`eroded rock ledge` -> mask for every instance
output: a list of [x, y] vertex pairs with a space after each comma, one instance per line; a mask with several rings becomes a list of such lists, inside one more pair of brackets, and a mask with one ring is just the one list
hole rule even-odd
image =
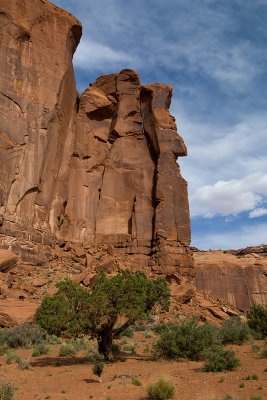
[[111, 244], [115, 255], [125, 256], [139, 263], [140, 268], [148, 265], [157, 272], [168, 273], [177, 272], [189, 282], [193, 276], [192, 259], [190, 249], [190, 224], [188, 206], [187, 184], [180, 174], [177, 157], [186, 155], [186, 148], [182, 139], [178, 134], [174, 118], [169, 112], [173, 87], [159, 83], [141, 86], [138, 74], [130, 69], [100, 77], [78, 97], [71, 59], [81, 37], [81, 24], [72, 15], [44, 0], [26, 0], [21, 3], [14, 0], [5, 0], [1, 12], [3, 22], [1, 63], [4, 67], [1, 78], [0, 177], [0, 231], [2, 246], [22, 255], [25, 261], [39, 258], [39, 264], [52, 253], [51, 248], [57, 244], [64, 248], [66, 242], [77, 244], [84, 248], [94, 244]]

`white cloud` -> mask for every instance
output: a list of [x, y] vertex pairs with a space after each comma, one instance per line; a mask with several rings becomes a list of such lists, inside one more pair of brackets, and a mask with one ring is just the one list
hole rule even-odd
[[267, 215], [267, 209], [260, 207], [262, 208], [257, 208], [249, 213], [249, 218], [254, 218], [261, 217], [265, 215]]
[[206, 235], [204, 232], [193, 239], [194, 246], [200, 249], [233, 249], [244, 248], [250, 246], [254, 246], [266, 243], [267, 222], [262, 224], [247, 225], [227, 233], [218, 233], [214, 232]]
[[98, 43], [88, 39], [83, 39], [80, 44], [74, 56], [74, 65], [77, 67], [88, 70], [100, 68], [103, 68], [103, 64], [106, 68], [111, 67], [122, 69], [120, 67], [122, 64], [131, 62], [131, 56], [124, 51], [116, 50], [100, 43]]
[[221, 215], [225, 216], [230, 215], [236, 215], [239, 213], [246, 211], [253, 210], [260, 205], [267, 194], [267, 173], [258, 172], [247, 176], [242, 179], [233, 179], [229, 181], [219, 181], [212, 185], [207, 185], [199, 187], [195, 192], [191, 198], [191, 215], [193, 216], [200, 215], [208, 218], [217, 215]]

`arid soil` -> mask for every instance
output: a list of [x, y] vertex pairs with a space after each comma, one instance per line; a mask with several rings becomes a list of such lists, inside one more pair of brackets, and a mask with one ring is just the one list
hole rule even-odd
[[[260, 396], [259, 399], [267, 399], [267, 372], [263, 372], [267, 366], [266, 359], [260, 359], [258, 353], [253, 352], [251, 343], [241, 346], [228, 346], [235, 351], [241, 362], [241, 367], [232, 372], [206, 373], [201, 371], [204, 362], [182, 361], [184, 362], [151, 361], [150, 355], [143, 352], [147, 344], [150, 348], [153, 339], [145, 337], [145, 332], [136, 332], [134, 338], [126, 338], [129, 344], [138, 341], [137, 354], [132, 356], [129, 352], [124, 352], [124, 360], [105, 365], [101, 384], [92, 371], [92, 365], [88, 364], [83, 351], [78, 352], [75, 357], [58, 357], [60, 345], [52, 345], [50, 354], [32, 358], [32, 349], [20, 349], [16, 351], [19, 355], [30, 359], [32, 370], [20, 370], [17, 364], [6, 365], [6, 355], [0, 357], [1, 368], [0, 381], [7, 380], [13, 383], [17, 388], [15, 400], [42, 400], [46, 399], [57, 400], [85, 400], [91, 398], [95, 400], [138, 400], [147, 400], [146, 386], [162, 377], [174, 383], [176, 387], [176, 393], [174, 399], [193, 400], [221, 400], [228, 394], [239, 400], [250, 400], [251, 396]], [[143, 384], [137, 387], [131, 382], [134, 376]], [[244, 380], [245, 377], [257, 374], [258, 380]], [[256, 343], [262, 346], [263, 341], [257, 341]], [[244, 384], [243, 388], [239, 385]]]

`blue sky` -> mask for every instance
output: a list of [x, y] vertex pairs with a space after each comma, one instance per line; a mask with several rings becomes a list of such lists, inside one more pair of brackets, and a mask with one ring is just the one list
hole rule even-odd
[[124, 68], [132, 68], [139, 73], [142, 84], [157, 82], [171, 84], [174, 88], [171, 111], [176, 118], [178, 130], [188, 147], [188, 157], [178, 159], [182, 174], [188, 182], [193, 246], [203, 249], [216, 249], [237, 248], [267, 243], [267, 41], [267, 0], [166, 0], [137, 0], [133, 1], [117, 0], [55, 0], [54, 3], [75, 15], [83, 23], [83, 36], [74, 58], [77, 86], [80, 93], [100, 75], [119, 71]]

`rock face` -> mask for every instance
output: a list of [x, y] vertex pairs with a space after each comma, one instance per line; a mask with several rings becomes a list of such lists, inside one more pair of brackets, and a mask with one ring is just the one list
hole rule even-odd
[[194, 266], [196, 273], [195, 282], [198, 290], [215, 298], [219, 298], [232, 305], [240, 309], [246, 309], [250, 307], [255, 303], [265, 305], [267, 304], [267, 246], [259, 246], [259, 247], [236, 250], [229, 250], [224, 252], [218, 251], [194, 251], [193, 256], [195, 261]]
[[[114, 254], [126, 255], [139, 263], [140, 267], [150, 265], [155, 271], [180, 274], [186, 280], [191, 281], [193, 276], [193, 262], [190, 250], [190, 224], [188, 207], [187, 184], [180, 174], [177, 157], [186, 155], [186, 148], [182, 139], [177, 132], [175, 120], [169, 112], [172, 93], [172, 86], [157, 84], [141, 86], [138, 74], [131, 70], [123, 70], [119, 73], [102, 76], [89, 86], [80, 97], [76, 90], [72, 62], [72, 57], [81, 37], [81, 24], [72, 15], [44, 0], [27, 0], [20, 2], [13, 0], [4, 0], [0, 16], [3, 22], [1, 63], [4, 67], [1, 76], [0, 155], [1, 164], [0, 177], [0, 230], [2, 245], [24, 256], [43, 253], [49, 256], [49, 248], [57, 242], [63, 247], [67, 241], [84, 247], [97, 242], [113, 245]], [[23, 249], [20, 243], [26, 240], [33, 245]]]

